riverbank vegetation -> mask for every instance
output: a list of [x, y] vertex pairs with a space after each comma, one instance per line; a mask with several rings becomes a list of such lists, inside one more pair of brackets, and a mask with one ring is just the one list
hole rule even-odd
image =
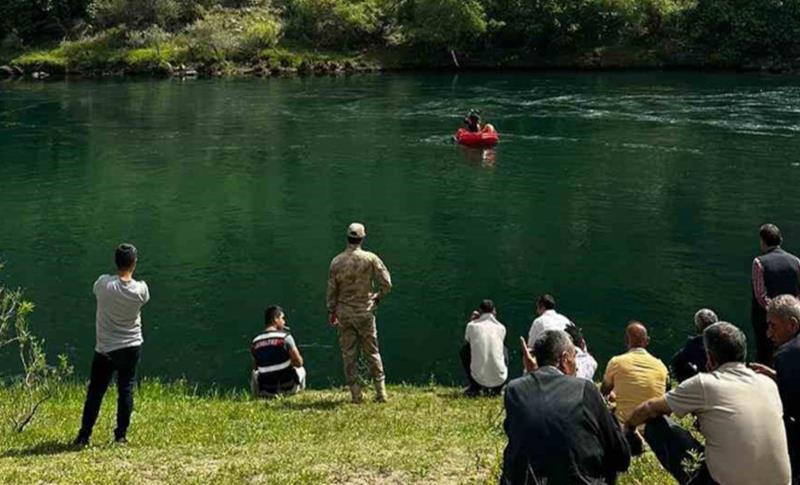
[[6, 74], [38, 71], [92, 75], [145, 73], [216, 74], [332, 73], [387, 68], [393, 69], [470, 67], [481, 68], [536, 67], [711, 67], [784, 70], [794, 68], [800, 53], [800, 0], [211, 0], [8, 0], [0, 5], [0, 61], [11, 64]]
[[[434, 386], [389, 386], [390, 402], [383, 404], [368, 402], [358, 406], [348, 403], [346, 390], [312, 390], [293, 397], [268, 401], [254, 401], [242, 391], [199, 391], [184, 382], [168, 384], [146, 379], [139, 387], [128, 446], [112, 444], [115, 396], [107, 396], [90, 447], [79, 450], [68, 445], [79, 423], [85, 389], [82, 384], [65, 384], [22, 434], [0, 427], [0, 483], [203, 483], [405, 483], [496, 483], [506, 438], [502, 430], [503, 415], [501, 398], [462, 398], [459, 389]], [[674, 483], [662, 472], [651, 452], [634, 460], [630, 471], [622, 477], [621, 484]], [[0, 389], [0, 422], [5, 422], [17, 397], [14, 388]]]

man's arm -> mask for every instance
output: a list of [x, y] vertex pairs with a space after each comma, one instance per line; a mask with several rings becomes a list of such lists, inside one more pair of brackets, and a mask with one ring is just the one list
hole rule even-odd
[[748, 366], [755, 372], [766, 376], [770, 378], [775, 381], [777, 381], [777, 371], [765, 365], [758, 363], [750, 363]]
[[295, 341], [292, 335], [288, 335], [285, 340], [285, 345], [288, 353], [293, 367], [302, 367], [304, 362], [302, 357], [299, 351]]
[[752, 269], [752, 277], [753, 293], [757, 302], [765, 310], [769, 302], [769, 298], [767, 295], [763, 274], [763, 266], [758, 258], [754, 258]]
[[614, 387], [614, 376], [616, 368], [616, 361], [612, 358], [607, 365], [604, 375], [600, 390], [603, 396], [607, 396], [613, 391]]
[[376, 303], [387, 295], [391, 291], [392, 287], [391, 277], [389, 272], [382, 260], [376, 255], [373, 260], [374, 275], [379, 285], [380, 290], [374, 298]]
[[616, 419], [608, 409], [593, 383], [586, 381], [584, 392], [584, 404], [586, 411], [595, 418], [598, 426], [600, 442], [603, 446], [604, 468], [609, 478], [619, 472], [627, 470], [630, 464], [630, 447]]
[[625, 424], [628, 428], [634, 428], [654, 418], [672, 413], [665, 396], [653, 398], [639, 405], [631, 414]]
[[326, 306], [329, 314], [334, 314], [336, 310], [336, 304], [338, 296], [338, 286], [335, 275], [333, 264], [332, 263], [329, 270], [329, 274], [327, 282], [326, 299]]

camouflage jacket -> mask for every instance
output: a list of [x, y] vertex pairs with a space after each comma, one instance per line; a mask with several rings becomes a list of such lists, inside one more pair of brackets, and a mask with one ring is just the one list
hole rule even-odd
[[[329, 312], [340, 314], [362, 314], [374, 311], [375, 299], [381, 299], [389, 293], [392, 287], [391, 278], [388, 270], [380, 258], [372, 252], [363, 250], [360, 246], [350, 245], [332, 260], [330, 267], [327, 289], [327, 308]], [[376, 283], [380, 291], [375, 292]]]

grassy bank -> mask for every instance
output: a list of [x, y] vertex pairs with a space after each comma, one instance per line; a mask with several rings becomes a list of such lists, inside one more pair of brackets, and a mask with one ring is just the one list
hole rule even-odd
[[[165, 385], [156, 381], [145, 381], [138, 391], [129, 445], [117, 446], [111, 441], [114, 418], [115, 392], [108, 394], [90, 447], [80, 451], [68, 446], [80, 419], [84, 388], [78, 384], [67, 385], [43, 407], [31, 425], [21, 434], [13, 433], [6, 424], [16, 398], [12, 389], [0, 390], [0, 483], [138, 483], [227, 483], [496, 483], [504, 444], [502, 403], [499, 398], [464, 399], [456, 388], [391, 386], [389, 404], [367, 403], [358, 407], [348, 403], [344, 390], [310, 391], [294, 397], [267, 402], [251, 400], [245, 393], [199, 393], [183, 383]], [[622, 484], [672, 484], [658, 467], [652, 454], [637, 458]]]

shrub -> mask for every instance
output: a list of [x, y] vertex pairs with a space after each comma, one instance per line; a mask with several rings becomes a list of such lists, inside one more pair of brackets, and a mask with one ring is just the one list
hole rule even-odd
[[19, 289], [10, 289], [0, 281], [0, 348], [13, 345], [20, 359], [22, 373], [11, 384], [21, 389], [23, 398], [15, 402], [16, 411], [10, 418], [13, 429], [20, 433], [31, 421], [42, 404], [52, 397], [58, 385], [73, 372], [65, 355], [59, 355], [57, 366], [47, 365], [44, 341], [33, 334], [29, 327], [28, 318], [34, 309], [33, 303], [24, 299], [23, 291]]
[[92, 0], [88, 8], [90, 19], [96, 29], [101, 30], [124, 25], [135, 30], [143, 30], [154, 24], [169, 31], [176, 31], [199, 17], [199, 8], [206, 4], [210, 4], [211, 0]]
[[185, 39], [190, 57], [203, 61], [219, 62], [230, 59], [239, 59], [256, 56], [262, 49], [275, 46], [279, 42], [281, 31], [281, 25], [272, 12], [262, 9], [228, 9], [216, 7], [204, 13], [203, 17], [187, 28], [185, 32]]
[[316, 47], [348, 49], [363, 47], [380, 42], [382, 36], [383, 18], [381, 6], [378, 0], [285, 0], [282, 4], [288, 37]]

